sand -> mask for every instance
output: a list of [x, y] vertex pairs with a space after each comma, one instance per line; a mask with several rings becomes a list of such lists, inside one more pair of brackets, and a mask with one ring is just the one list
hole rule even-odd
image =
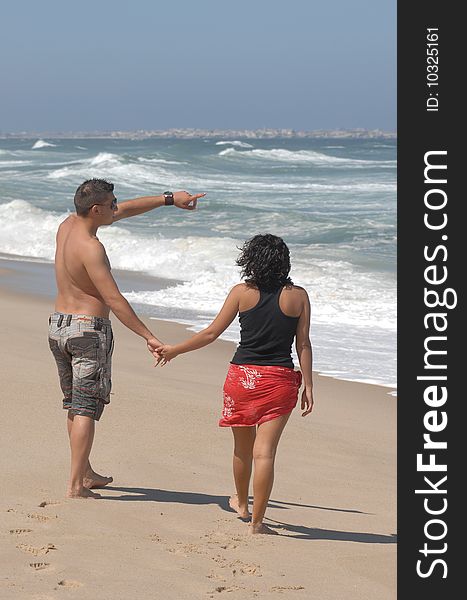
[[[0, 598], [5, 599], [127, 599], [267, 598], [337, 600], [383, 600], [396, 598], [396, 401], [387, 388], [342, 381], [315, 375], [315, 411], [305, 419], [295, 410], [279, 443], [274, 490], [266, 516], [280, 536], [247, 536], [247, 527], [228, 507], [228, 497], [234, 490], [231, 472], [231, 430], [217, 427], [221, 404], [221, 389], [234, 344], [220, 341], [156, 369], [142, 339], [125, 329], [114, 317], [115, 346], [112, 400], [98, 425], [91, 461], [96, 470], [115, 479], [98, 500], [64, 500], [69, 464], [69, 450], [55, 364], [47, 345], [47, 318], [54, 305], [50, 299], [1, 289], [0, 294], [1, 361], [0, 546]], [[158, 337], [173, 343], [190, 335], [181, 324], [145, 320]]]

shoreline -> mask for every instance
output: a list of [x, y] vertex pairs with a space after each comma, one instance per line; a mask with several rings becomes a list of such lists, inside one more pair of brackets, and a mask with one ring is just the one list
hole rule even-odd
[[[53, 300], [55, 296], [55, 278], [53, 268], [53, 262], [32, 257], [21, 257], [0, 253], [0, 289], [4, 289], [14, 294], [24, 294]], [[158, 278], [148, 275], [144, 272], [112, 269], [113, 274], [121, 292], [126, 293], [126, 287], [135, 292], [146, 290], [148, 285], [155, 290], [178, 284], [178, 280]], [[184, 327], [188, 334], [192, 334], [198, 330], [187, 319], [172, 317], [163, 318], [151, 316], [151, 305], [130, 302], [138, 316], [146, 318], [151, 321], [173, 323]], [[371, 381], [345, 378], [314, 370], [313, 372], [320, 376], [346, 382], [379, 387], [385, 389], [387, 394], [392, 397], [397, 397], [397, 386]], [[227, 339], [222, 336], [218, 339], [236, 346], [234, 341]]]

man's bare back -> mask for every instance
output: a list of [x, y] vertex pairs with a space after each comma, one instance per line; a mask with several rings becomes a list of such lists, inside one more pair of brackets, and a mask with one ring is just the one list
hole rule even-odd
[[110, 271], [110, 265], [104, 248], [96, 236], [90, 234], [88, 230], [82, 226], [76, 215], [70, 215], [59, 227], [56, 238], [55, 271], [58, 292], [55, 307], [58, 312], [73, 314], [82, 314], [108, 318], [110, 310], [90, 278], [83, 262], [83, 256], [94, 250], [99, 254], [103, 253], [105, 264]]

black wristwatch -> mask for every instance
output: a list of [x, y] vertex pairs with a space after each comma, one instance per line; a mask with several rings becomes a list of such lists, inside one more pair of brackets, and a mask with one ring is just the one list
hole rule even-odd
[[167, 191], [165, 193], [164, 191], [165, 205], [167, 205], [165, 206], [174, 205], [174, 197], [173, 192]]

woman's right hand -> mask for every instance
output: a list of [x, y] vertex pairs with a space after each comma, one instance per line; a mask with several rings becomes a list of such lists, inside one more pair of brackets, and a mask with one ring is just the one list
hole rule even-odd
[[302, 412], [302, 417], [304, 417], [311, 413], [313, 409], [314, 403], [313, 395], [313, 391], [311, 387], [309, 388], [305, 387], [302, 393], [301, 402], [301, 409], [305, 412]]
[[159, 365], [163, 366], [169, 362], [179, 354], [175, 351], [174, 346], [167, 344], [163, 344], [156, 349], [154, 353], [156, 360], [155, 366]]

